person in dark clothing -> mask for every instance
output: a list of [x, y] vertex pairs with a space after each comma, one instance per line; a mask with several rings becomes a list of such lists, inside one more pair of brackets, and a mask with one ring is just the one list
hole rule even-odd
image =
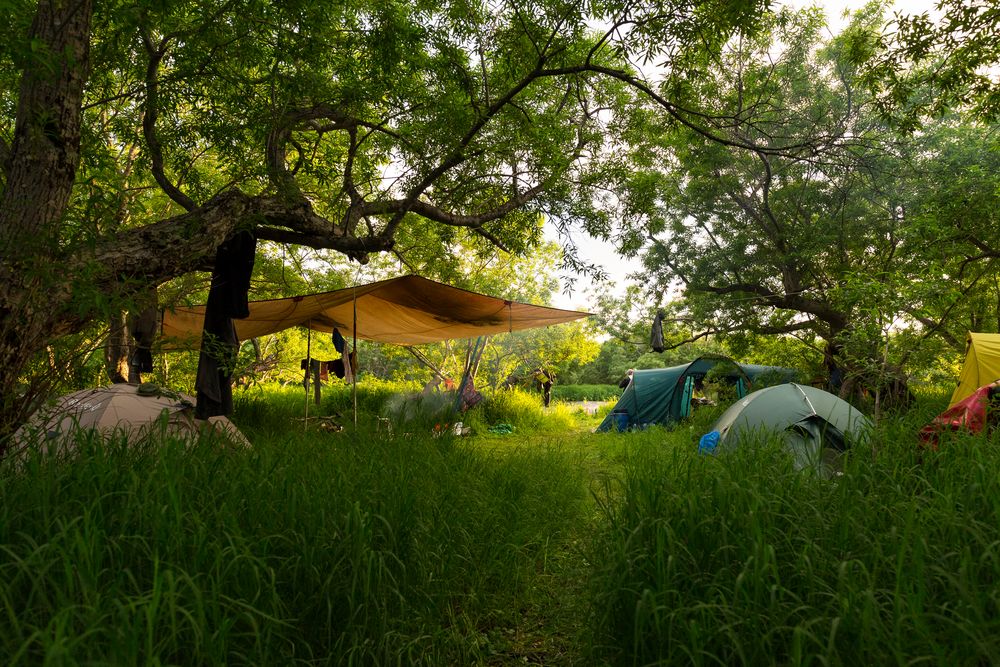
[[838, 358], [841, 353], [841, 349], [840, 345], [831, 341], [832, 342], [828, 342], [824, 350], [823, 362], [828, 374], [829, 391], [838, 396], [844, 383], [844, 377], [842, 368], [840, 367]]
[[632, 380], [634, 369], [629, 369], [623, 379], [618, 383], [618, 387], [624, 389], [628, 387]]
[[534, 378], [539, 387], [542, 392], [543, 398], [543, 403], [545, 407], [549, 406], [551, 398], [551, 390], [554, 383], [554, 374], [543, 368], [539, 368], [535, 371]]
[[256, 238], [250, 231], [242, 230], [218, 246], [206, 308], [196, 382], [196, 418], [203, 419], [213, 416], [231, 414], [233, 409], [231, 380], [239, 343], [232, 318], [242, 319], [249, 316], [248, 294], [256, 247]]

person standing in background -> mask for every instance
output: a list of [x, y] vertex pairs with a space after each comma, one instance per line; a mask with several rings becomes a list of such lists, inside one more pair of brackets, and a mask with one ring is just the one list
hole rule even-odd
[[539, 367], [534, 374], [534, 378], [538, 385], [543, 395], [543, 405], [548, 408], [551, 400], [551, 390], [554, 383], [554, 374], [545, 368]]

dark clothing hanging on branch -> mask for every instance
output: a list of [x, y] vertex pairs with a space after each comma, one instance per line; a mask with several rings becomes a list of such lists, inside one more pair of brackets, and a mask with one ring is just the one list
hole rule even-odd
[[[341, 359], [331, 360], [327, 362], [329, 370], [337, 377], [343, 379], [347, 376], [345, 358], [342, 357]], [[357, 352], [350, 352], [350, 360], [352, 375], [357, 375]]]
[[196, 383], [197, 401], [195, 415], [198, 419], [231, 414], [233, 409], [231, 380], [239, 344], [232, 318], [242, 319], [249, 316], [248, 295], [256, 248], [256, 237], [250, 232], [243, 229], [218, 247], [206, 309]]
[[651, 345], [653, 352], [662, 353], [665, 348], [663, 332], [663, 320], [665, 316], [664, 312], [661, 309], [657, 314], [653, 322], [651, 336]]
[[158, 317], [159, 313], [158, 308], [154, 305], [144, 308], [136, 314], [130, 314], [128, 326], [135, 343], [135, 347], [129, 362], [132, 369], [135, 373], [144, 373], [153, 372], [153, 361], [151, 349], [159, 326]]
[[[328, 362], [330, 371], [334, 373], [338, 378], [344, 379], [356, 376], [357, 372], [357, 351], [352, 351], [348, 354], [348, 345], [346, 340], [338, 328], [333, 328], [332, 337], [335, 349], [341, 354], [341, 358]], [[348, 358], [350, 361], [350, 373], [348, 373], [347, 362]]]

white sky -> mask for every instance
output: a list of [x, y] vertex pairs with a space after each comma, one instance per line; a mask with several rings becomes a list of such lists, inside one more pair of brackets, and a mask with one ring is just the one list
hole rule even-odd
[[[581, 261], [603, 265], [615, 285], [613, 290], [617, 293], [623, 293], [627, 284], [626, 275], [637, 270], [642, 266], [637, 260], [627, 260], [618, 256], [612, 244], [594, 239], [581, 231], [575, 234], [573, 238], [578, 248]], [[831, 32], [835, 34], [844, 26], [844, 12], [857, 10], [866, 4], [866, 0], [818, 0], [814, 2], [807, 0], [777, 0], [774, 5], [796, 8], [819, 5], [824, 7]], [[588, 277], [578, 276], [571, 297], [560, 292], [555, 296], [553, 305], [560, 308], [585, 310], [588, 306], [587, 291], [596, 287]], [[926, 11], [933, 13], [936, 0], [896, 0], [895, 9], [902, 13], [918, 13]], [[551, 240], [556, 240], [556, 236], [551, 227], [547, 227], [546, 236]], [[599, 289], [609, 289], [606, 285]]]

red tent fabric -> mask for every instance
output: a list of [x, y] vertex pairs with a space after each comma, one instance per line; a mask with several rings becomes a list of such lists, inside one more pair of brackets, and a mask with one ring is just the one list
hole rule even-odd
[[933, 449], [937, 448], [939, 436], [943, 431], [955, 431], [964, 429], [972, 433], [980, 433], [987, 424], [987, 414], [992, 396], [1000, 390], [1000, 383], [994, 383], [980, 388], [939, 415], [920, 431], [919, 436], [924, 444]]

